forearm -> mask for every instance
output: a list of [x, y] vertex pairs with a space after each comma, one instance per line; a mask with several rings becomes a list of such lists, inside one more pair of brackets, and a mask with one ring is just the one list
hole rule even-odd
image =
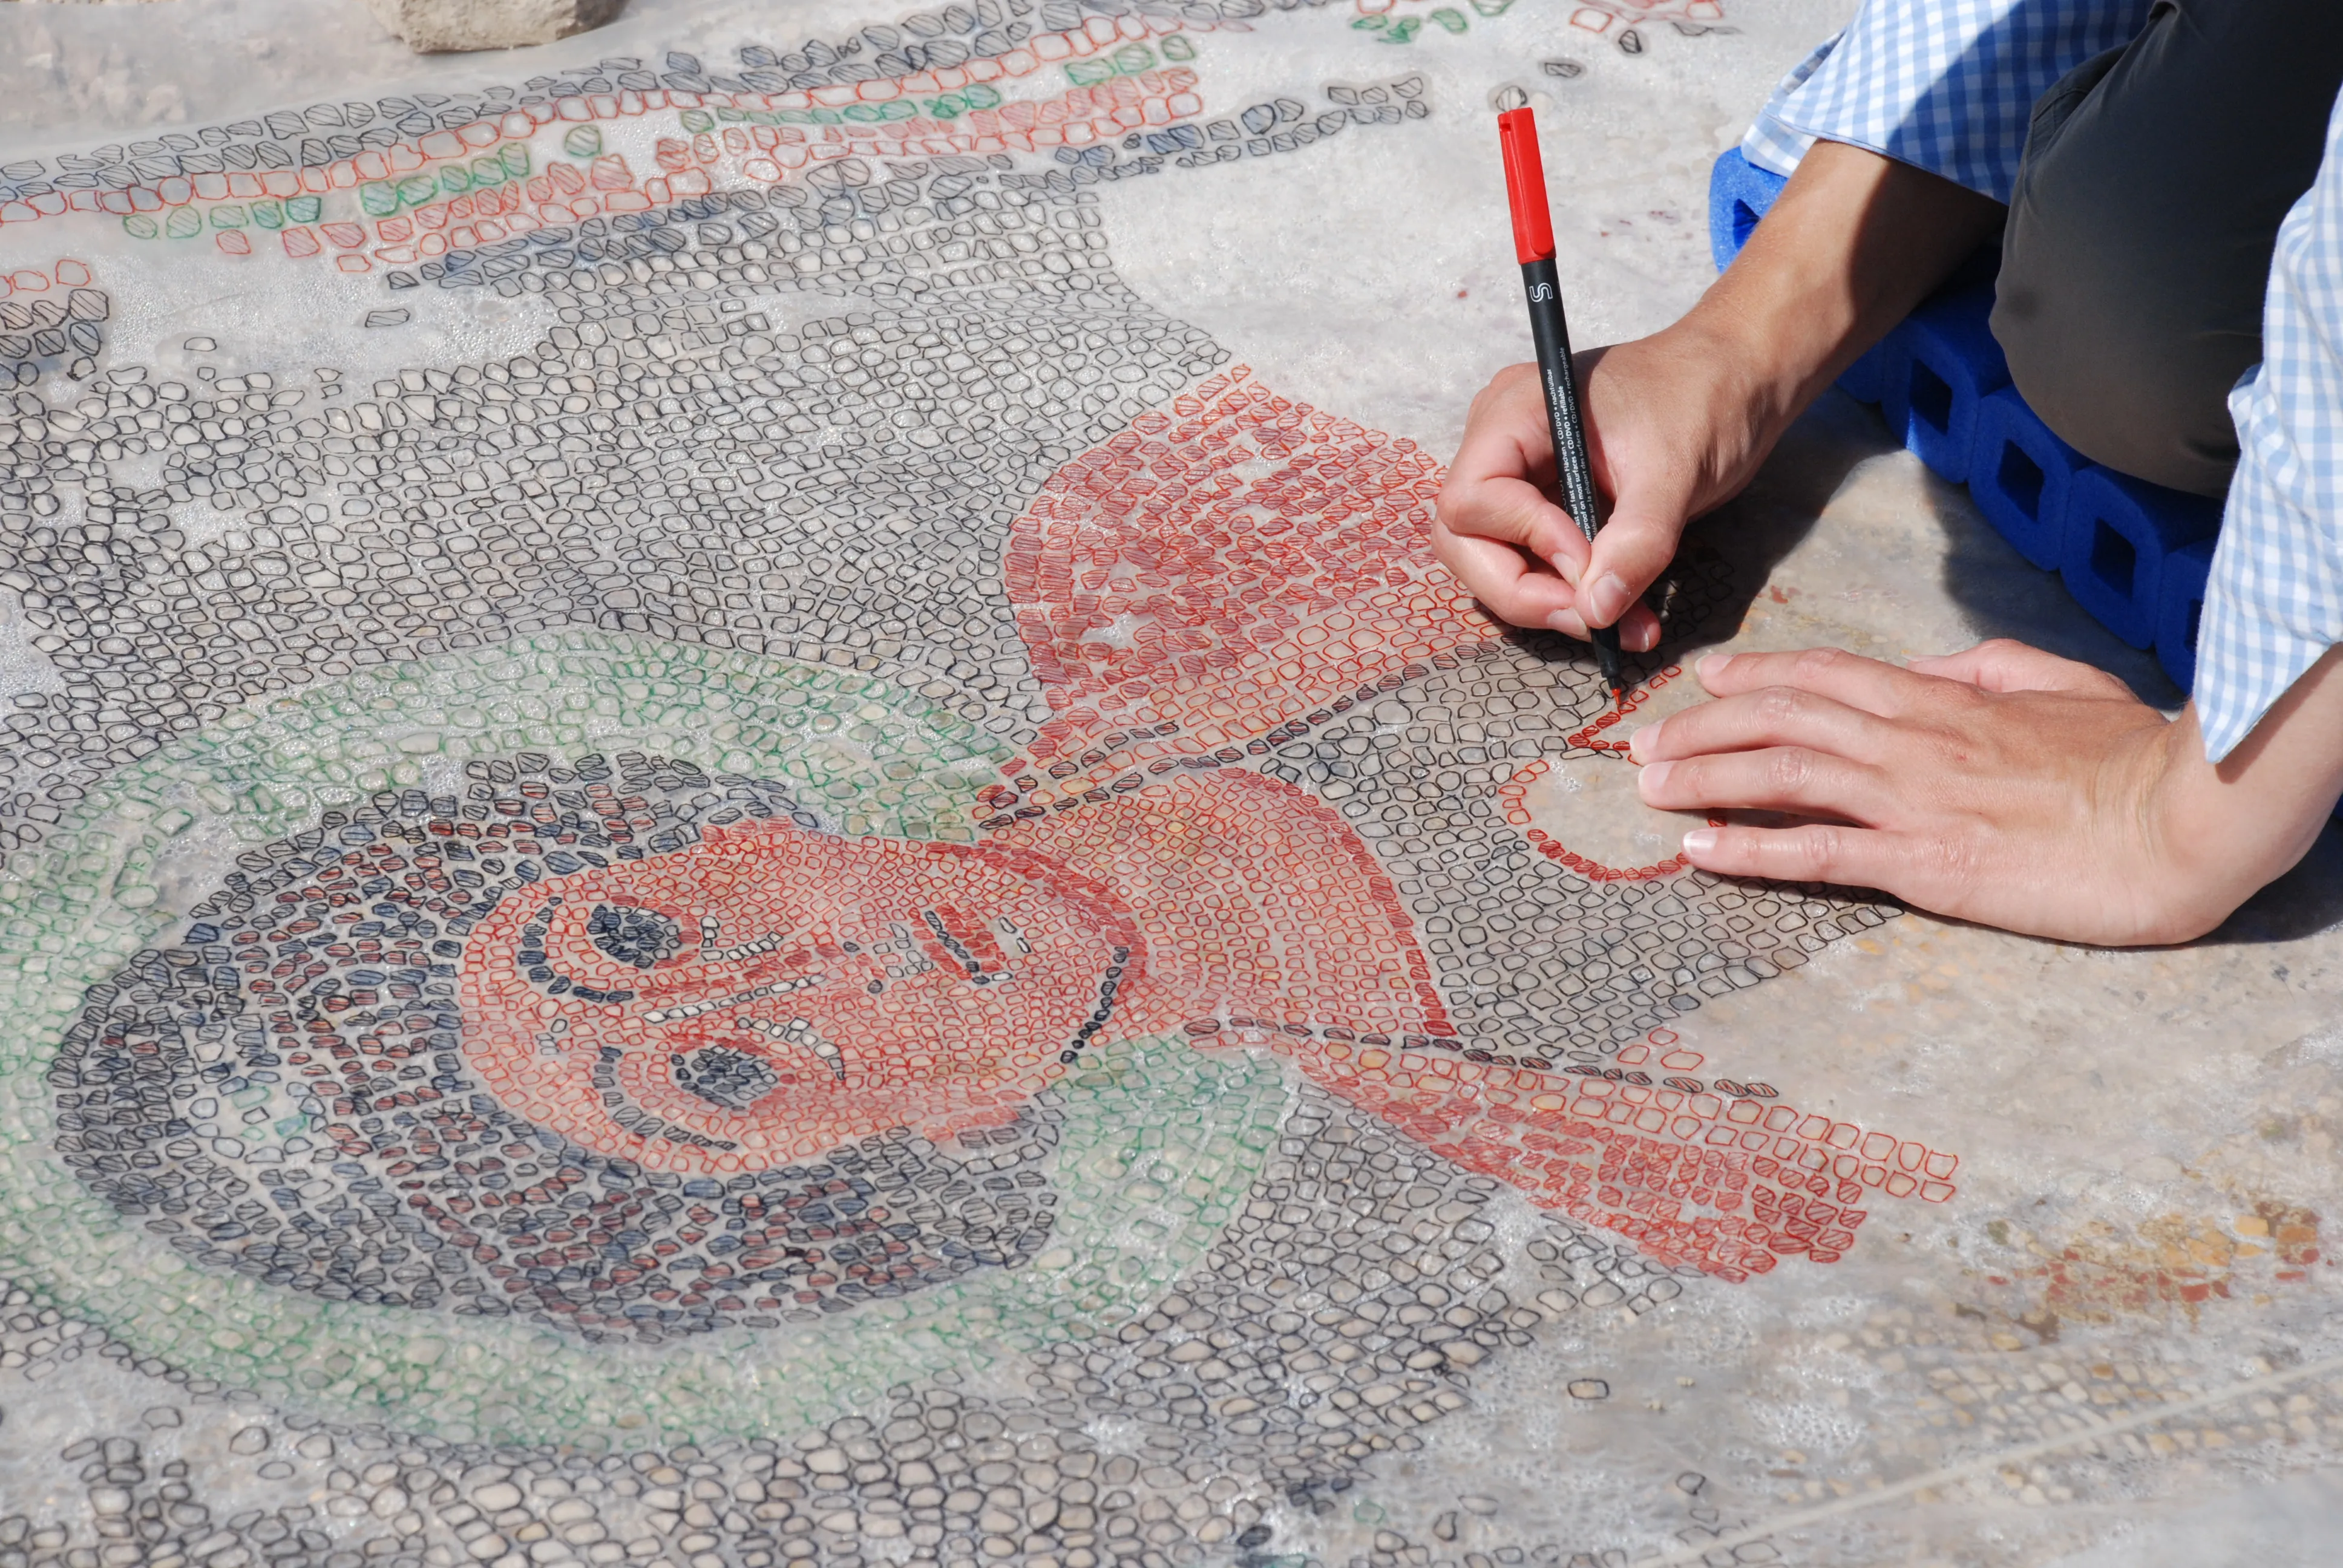
[[1735, 364], [1761, 422], [1776, 435], [1862, 353], [1893, 327], [2000, 227], [2006, 210], [2001, 204], [1906, 164], [1845, 144], [1821, 141], [1812, 147], [1740, 255], [1674, 329]]
[[2163, 779], [2150, 803], [2150, 829], [2161, 860], [2173, 869], [2168, 904], [2158, 922], [2169, 931], [2165, 940], [2181, 940], [2208, 930], [2252, 893], [2294, 866], [2308, 849], [2343, 792], [2343, 648], [2330, 648], [2261, 719], [2248, 738], [2217, 765], [2207, 762], [2193, 704], [2162, 738], [2168, 752]]

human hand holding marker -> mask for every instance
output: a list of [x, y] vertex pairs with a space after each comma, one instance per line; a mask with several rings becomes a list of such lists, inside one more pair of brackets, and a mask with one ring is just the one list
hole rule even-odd
[[1535, 366], [1508, 367], [1475, 399], [1440, 499], [1432, 541], [1441, 558], [1486, 607], [1509, 622], [1585, 637], [1591, 625], [1617, 625], [1624, 648], [1643, 651], [1657, 642], [1657, 619], [1638, 598], [1666, 568], [1687, 520], [1724, 504], [1751, 480], [1788, 424], [1847, 366], [1993, 231], [2002, 209], [1936, 176], [1860, 148], [1827, 142], [1815, 146], [1739, 257], [1686, 316], [1646, 337], [1574, 355], [1592, 477], [1613, 511], [1592, 544], [1545, 495], [1556, 479], [1547, 412]]
[[1734, 493], [1762, 456], [1745, 397], [1719, 369], [1719, 354], [1673, 331], [1642, 340], [1574, 353], [1594, 479], [1614, 509], [1592, 545], [1566, 512], [1546, 498], [1555, 483], [1549, 420], [1535, 365], [1507, 367], [1473, 401], [1464, 437], [1445, 477], [1432, 536], [1436, 555], [1485, 606], [1509, 623], [1587, 638], [1590, 619], [1616, 626], [1624, 648], [1645, 652], [1659, 641], [1658, 618], [1638, 597], [1671, 560], [1685, 520]]

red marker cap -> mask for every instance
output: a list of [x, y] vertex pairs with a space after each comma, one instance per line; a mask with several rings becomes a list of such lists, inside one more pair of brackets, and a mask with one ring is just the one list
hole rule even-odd
[[1532, 109], [1525, 106], [1503, 112], [1497, 118], [1518, 260], [1523, 265], [1555, 256], [1545, 181]]

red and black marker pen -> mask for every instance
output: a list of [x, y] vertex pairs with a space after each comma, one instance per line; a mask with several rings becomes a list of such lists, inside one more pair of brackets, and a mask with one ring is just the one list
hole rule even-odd
[[[1565, 508], [1591, 545], [1598, 531], [1598, 512], [1558, 279], [1546, 187], [1532, 109], [1519, 106], [1501, 112], [1498, 122], [1514, 237]], [[1616, 695], [1626, 691], [1616, 626], [1589, 627], [1604, 679]]]

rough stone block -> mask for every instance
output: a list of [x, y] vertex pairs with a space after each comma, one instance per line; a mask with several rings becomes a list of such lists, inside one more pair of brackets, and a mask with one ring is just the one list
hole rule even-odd
[[458, 52], [516, 47], [545, 43], [598, 27], [618, 15], [625, 0], [366, 0], [367, 7], [383, 25], [418, 53]]

